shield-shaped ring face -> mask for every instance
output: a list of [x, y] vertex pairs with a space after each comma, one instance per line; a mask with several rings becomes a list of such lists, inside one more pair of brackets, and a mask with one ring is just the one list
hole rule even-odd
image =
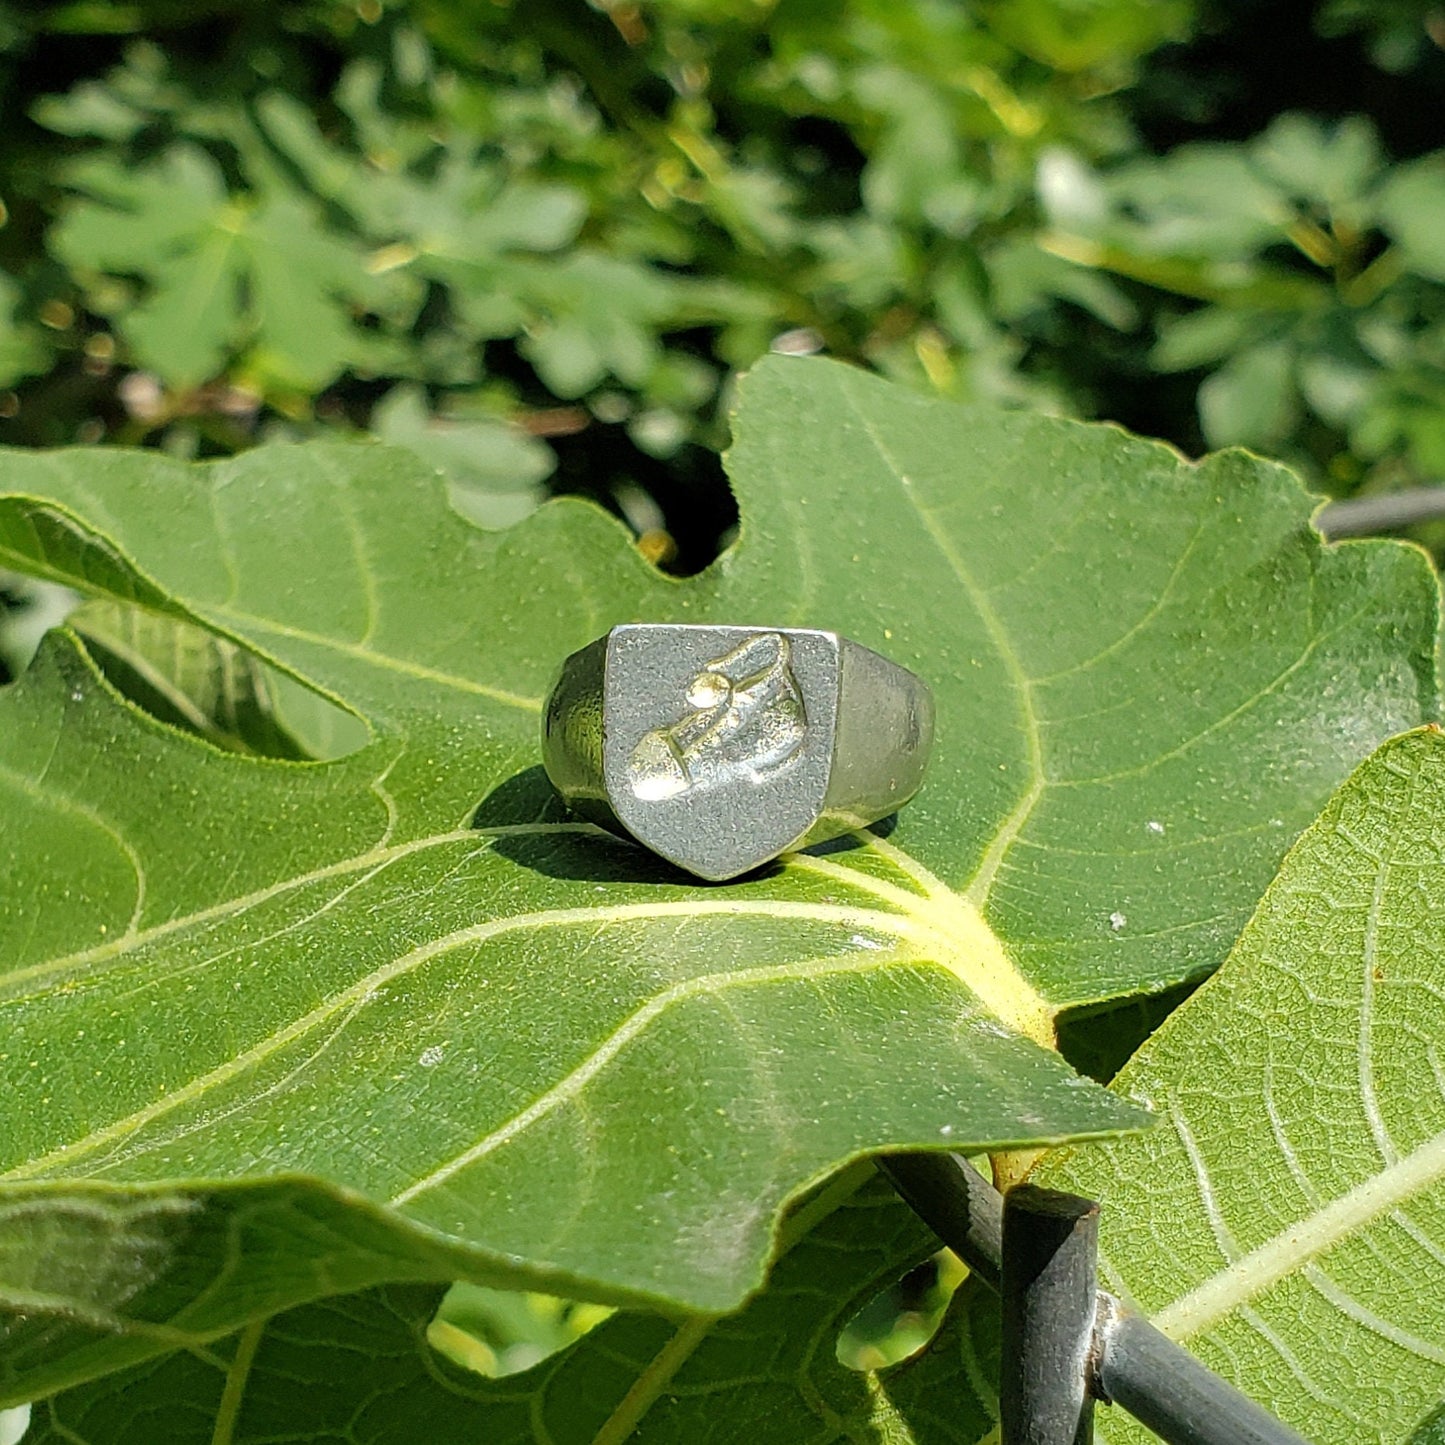
[[603, 781], [614, 814], [641, 843], [700, 876], [715, 879], [729, 878], [771, 859], [806, 834], [824, 808], [833, 754], [839, 691], [839, 643], [835, 635], [810, 630], [668, 625], [638, 625], [615, 628], [608, 638], [604, 674]]

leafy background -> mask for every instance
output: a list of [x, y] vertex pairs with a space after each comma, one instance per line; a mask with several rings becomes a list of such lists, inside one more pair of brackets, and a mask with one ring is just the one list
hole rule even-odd
[[[1445, 200], [1438, 104], [1445, 20], [1424, 0], [1272, 7], [1177, 0], [996, 0], [986, 5], [658, 0], [647, 3], [286, 3], [42, 0], [1, 5], [0, 442], [140, 444], [184, 458], [228, 456], [262, 442], [373, 433], [442, 470], [452, 508], [486, 527], [517, 523], [551, 492], [586, 494], [625, 520], [644, 558], [692, 573], [732, 537], [738, 511], [715, 457], [727, 437], [733, 370], [768, 352], [823, 352], [880, 370], [922, 393], [1119, 421], [1194, 453], [1236, 441], [1290, 461], [1318, 493], [1371, 495], [1440, 479], [1445, 451], [1445, 261], [1438, 222]], [[107, 677], [152, 713], [240, 754], [340, 758], [366, 741], [361, 725], [229, 640], [121, 605], [91, 602], [76, 621]], [[592, 1307], [462, 1285], [431, 1328], [433, 1341], [486, 1370], [521, 1367], [598, 1319]], [[879, 1365], [925, 1336], [955, 1274], [917, 1240], [817, 1316], [824, 1347], [886, 1279], [918, 1266], [852, 1323], [840, 1349], [857, 1364]], [[0, 574], [0, 667], [15, 675], [75, 595], [49, 582]], [[1065, 1029], [1071, 1058], [1104, 1078], [1183, 990]], [[360, 1301], [370, 1325], [416, 1339], [435, 1302], [419, 1295]], [[1010, 533], [1051, 558], [1065, 514], [1010, 498]], [[1211, 945], [1218, 957], [1268, 873], [1256, 871]], [[1278, 823], [1278, 846], [1305, 822], [1337, 771]], [[158, 1398], [171, 1404], [205, 1387], [159, 1373]], [[1245, 628], [1272, 604], [1264, 591], [1233, 603]], [[840, 1374], [840, 1419], [871, 1404]], [[336, 1343], [337, 1311], [296, 1336]], [[1343, 743], [1340, 769], [1389, 728]], [[1424, 688], [1393, 726], [1431, 715]], [[1431, 545], [1445, 540], [1428, 522], [1410, 533]]]
[[423, 451], [484, 514], [511, 521], [545, 490], [587, 491], [626, 517], [651, 555], [691, 571], [712, 556], [735, 514], [714, 455], [726, 435], [727, 375], [773, 347], [852, 358], [935, 393], [1113, 419], [1187, 450], [1240, 442], [1293, 462], [1317, 488], [1340, 496], [1438, 480], [1445, 469], [1445, 259], [1436, 222], [1445, 194], [1438, 110], [1442, 23], [1427, 0], [1261, 7], [1238, 0], [999, 0], [963, 7], [936, 0], [658, 0], [288, 3], [41, 0], [0, 7], [5, 153], [1, 157], [0, 442], [138, 442], [185, 454], [228, 453], [264, 439], [366, 428]]

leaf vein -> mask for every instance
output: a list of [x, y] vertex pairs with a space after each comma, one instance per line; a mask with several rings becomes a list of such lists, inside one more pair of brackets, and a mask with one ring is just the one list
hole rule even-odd
[[[788, 903], [776, 900], [719, 899], [658, 902], [539, 911], [473, 925], [436, 939], [382, 966], [262, 1040], [144, 1108], [104, 1126], [79, 1139], [0, 1173], [0, 1181], [28, 1179], [91, 1153], [200, 1098], [269, 1059], [272, 1055], [359, 1002], [365, 1002], [377, 989], [456, 948], [487, 943], [494, 938], [520, 929], [599, 925], [708, 914], [735, 916], [743, 914], [841, 924], [902, 936], [913, 930], [912, 920], [871, 910], [830, 905]], [[867, 963], [878, 963], [889, 955], [872, 954]]]
[[131, 949], [142, 947], [186, 928], [236, 916], [303, 887], [402, 859], [415, 853], [456, 842], [537, 833], [596, 833], [596, 825], [585, 823], [503, 825], [485, 829], [464, 828], [427, 836], [387, 848], [377, 848], [282, 880], [255, 891], [170, 920], [124, 938], [119, 938], [12, 972], [0, 980], [0, 1002], [31, 996], [12, 986], [94, 963], [103, 962]]
[[1338, 1284], [1317, 1264], [1306, 1264], [1302, 1272], [1309, 1285], [1334, 1307], [1370, 1332], [1418, 1357], [1436, 1364], [1445, 1365], [1445, 1349], [1427, 1341], [1371, 1310]]
[[1389, 1167], [1362, 1180], [1351, 1189], [1235, 1261], [1153, 1315], [1155, 1325], [1174, 1339], [1185, 1339], [1209, 1327], [1239, 1305], [1301, 1269], [1348, 1236], [1445, 1177], [1445, 1134], [1443, 1130]]
[[[898, 965], [901, 956], [897, 950], [865, 955], [842, 954], [765, 967], [740, 969], [687, 979], [654, 996], [627, 1018], [569, 1074], [504, 1123], [392, 1198], [391, 1205], [402, 1206], [434, 1189], [505, 1144], [562, 1105], [570, 1102], [659, 1017], [677, 1004], [695, 996], [719, 994], [730, 988], [814, 978], [826, 973], [862, 973]], [[878, 921], [887, 915], [872, 915]]]
[[1364, 614], [1363, 608], [1333, 630], [1314, 634], [1295, 660], [1286, 667], [1258, 691], [1198, 732], [1170, 749], [1137, 766], [1112, 773], [1085, 777], [1054, 780], [1056, 787], [1070, 788], [1105, 784], [1145, 775], [1161, 764], [1181, 756], [1212, 735], [1245, 714], [1277, 691], [1307, 663], [1320, 646], [1341, 634]]
[[260, 628], [272, 634], [313, 645], [325, 651], [339, 653], [378, 668], [480, 696], [529, 713], [540, 714], [543, 700], [484, 684], [463, 676], [382, 653], [362, 643], [352, 643], [223, 605], [213, 604], [204, 610], [218, 615], [241, 629]]
[[1027, 822], [1045, 789], [1045, 769], [1041, 735], [1032, 684], [1003, 621], [968, 567], [945, 529], [941, 527], [933, 510], [925, 506], [914, 494], [910, 480], [883, 440], [870, 416], [861, 416], [861, 424], [884, 466], [893, 473], [933, 542], [966, 593], [1015, 688], [1030, 777], [1028, 785], [983, 850], [978, 867], [965, 892], [970, 902], [983, 909], [1003, 858]]
[[138, 852], [110, 820], [98, 811], [69, 797], [43, 791], [36, 782], [6, 764], [0, 764], [0, 778], [10, 782], [14, 788], [42, 806], [61, 812], [68, 812], [88, 822], [115, 844], [131, 869], [135, 879], [135, 895], [131, 913], [121, 937], [115, 940], [114, 946], [120, 947], [136, 937], [146, 898], [146, 877], [144, 865]]

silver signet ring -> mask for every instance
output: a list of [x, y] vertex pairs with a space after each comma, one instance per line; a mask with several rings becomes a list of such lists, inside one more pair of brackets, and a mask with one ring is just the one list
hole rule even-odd
[[789, 851], [857, 829], [892, 814], [918, 791], [930, 752], [934, 718], [932, 693], [923, 680], [887, 659], [832, 632], [808, 629], [662, 624], [620, 625], [567, 659], [543, 709], [543, 758], [546, 772], [563, 799], [582, 816], [629, 835], [663, 857], [706, 880], [730, 879]]

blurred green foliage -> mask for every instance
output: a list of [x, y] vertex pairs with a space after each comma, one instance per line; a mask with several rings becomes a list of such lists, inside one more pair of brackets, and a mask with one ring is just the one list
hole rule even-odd
[[575, 1341], [614, 1313], [610, 1308], [544, 1294], [492, 1289], [460, 1282], [450, 1288], [427, 1333], [431, 1344], [454, 1362], [489, 1377], [502, 1377], [520, 1373]]
[[[498, 1290], [461, 1282], [449, 1290], [427, 1334], [432, 1345], [456, 1363], [492, 1378], [520, 1373], [574, 1342], [612, 1314], [609, 1308], [543, 1294]], [[836, 1345], [837, 1358], [849, 1368], [864, 1372], [884, 1369], [920, 1351], [936, 1334], [946, 1309], [968, 1270], [951, 1251], [944, 1249], [874, 1296], [841, 1330]]]
[[1445, 151], [1437, 151], [1445, 15], [1419, 0], [1339, 0], [1297, 8], [1192, 0], [600, 0], [172, 0], [0, 3], [5, 148], [0, 153], [0, 439], [34, 445], [97, 440], [212, 453], [325, 428], [369, 429], [421, 451], [451, 475], [460, 507], [485, 525], [511, 522], [550, 488], [593, 492], [629, 518], [654, 557], [700, 566], [731, 521], [711, 451], [725, 440], [726, 377], [770, 348], [829, 351], [940, 392], [1116, 419], [1194, 450], [1237, 441], [1289, 459], [1334, 494], [1445, 478]]
[[950, 1251], [945, 1249], [930, 1257], [889, 1288], [876, 1295], [845, 1326], [837, 1338], [836, 1351], [840, 1363], [860, 1372], [883, 1370], [922, 1351], [938, 1331], [951, 1299], [968, 1272], [964, 1264]]

